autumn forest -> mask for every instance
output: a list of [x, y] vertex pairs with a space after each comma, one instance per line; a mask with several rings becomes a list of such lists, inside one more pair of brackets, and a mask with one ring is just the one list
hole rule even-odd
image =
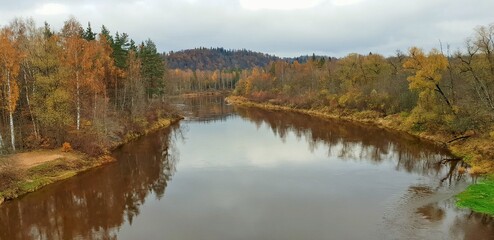
[[[284, 59], [245, 50], [208, 49], [204, 48], [159, 54], [152, 40], [136, 43], [125, 33], [112, 33], [103, 25], [99, 34], [95, 33], [89, 24], [85, 28], [74, 18], [67, 20], [59, 32], [54, 31], [47, 22], [40, 28], [31, 20], [16, 19], [1, 30], [1, 94], [2, 104], [0, 148], [4, 153], [24, 149], [59, 146], [62, 142], [70, 142], [77, 148], [86, 148], [84, 139], [98, 139], [97, 145], [108, 145], [111, 138], [118, 138], [129, 131], [136, 130], [172, 112], [171, 108], [163, 107], [165, 96], [194, 92], [225, 90], [254, 101], [307, 109], [319, 109], [346, 114], [358, 112], [381, 117], [398, 114], [406, 127], [415, 131], [441, 132], [455, 136], [461, 136], [467, 133], [494, 133], [492, 128], [494, 104], [494, 25], [478, 27], [466, 42], [464, 49], [451, 49], [446, 45], [427, 52], [414, 46], [406, 52], [398, 51], [394, 56], [385, 57], [377, 53], [361, 54], [352, 53], [340, 59], [313, 55], [302, 60], [298, 58]], [[94, 146], [86, 152], [94, 152]]]
[[37, 27], [32, 20], [15, 19], [9, 26], [2, 28], [0, 37], [2, 118], [0, 136], [0, 150], [4, 153], [24, 149], [58, 147], [64, 142], [68, 142], [75, 148], [93, 155], [99, 155], [115, 141], [121, 138], [130, 131], [140, 131], [149, 123], [171, 113], [163, 108], [165, 66], [162, 58], [151, 40], [136, 44], [125, 33], [112, 35], [103, 25], [100, 33], [94, 33], [89, 24], [85, 30], [77, 20], [72, 18], [66, 21], [60, 32], [55, 32], [48, 23], [41, 27]]
[[[297, 58], [285, 59], [245, 50], [208, 49], [204, 48], [160, 54], [152, 40], [136, 43], [125, 33], [112, 33], [103, 25], [99, 34], [95, 33], [89, 24], [85, 28], [74, 18], [65, 21], [63, 28], [57, 33], [47, 24], [39, 28], [32, 20], [16, 19], [1, 30], [1, 105], [0, 148], [4, 153], [24, 149], [43, 147], [56, 147], [67, 141], [79, 149], [87, 148], [85, 139], [99, 139], [93, 145], [103, 146], [129, 132], [144, 128], [151, 122], [173, 112], [165, 103], [165, 97], [184, 93], [221, 90], [230, 91], [249, 100], [306, 109], [317, 109], [344, 114], [358, 112], [377, 117], [399, 114], [402, 124], [413, 131], [437, 132], [457, 136], [475, 133], [494, 134], [493, 124], [494, 96], [494, 25], [478, 27], [466, 42], [464, 49], [455, 50], [443, 45], [428, 52], [416, 47], [410, 48], [407, 52], [397, 51], [394, 56], [385, 57], [377, 53], [361, 54], [352, 53], [340, 59], [314, 55], [303, 60]], [[97, 146], [92, 146], [85, 152], [94, 152]]]
[[[0, 239], [77, 239], [158, 238], [165, 235], [175, 239], [210, 238], [313, 239], [418, 239], [437, 238], [460, 239], [492, 239], [494, 230], [494, 22], [457, 32], [450, 20], [429, 29], [432, 36], [466, 36], [462, 43], [430, 42], [431, 37], [409, 26], [412, 38], [403, 32], [378, 31], [384, 24], [355, 35], [350, 23], [340, 32], [307, 25], [329, 17], [327, 13], [357, 5], [374, 5], [373, 1], [315, 1], [304, 7], [274, 10], [281, 2], [260, 9], [240, 7], [250, 1], [218, 1], [191, 1], [167, 3], [132, 1], [128, 3], [47, 4], [37, 9], [33, 18], [15, 18], [0, 27]], [[117, 6], [148, 11], [159, 5], [168, 16], [155, 16], [159, 23], [139, 22], [131, 13], [126, 20], [116, 18], [98, 26], [70, 17], [54, 23], [40, 21], [38, 16], [58, 16], [85, 7], [99, 11]], [[182, 17], [210, 11], [209, 20], [191, 17], [190, 22], [173, 19], [174, 8]], [[267, 15], [286, 22], [271, 25], [264, 22]], [[255, 18], [264, 23], [267, 29], [259, 29], [252, 22]], [[153, 40], [141, 32], [150, 30]], [[349, 40], [357, 36], [366, 36], [364, 40]], [[199, 43], [221, 46], [194, 46]], [[380, 37], [372, 40], [369, 32]], [[304, 1], [286, 1], [287, 5]], [[129, 29], [111, 29], [123, 25]]]

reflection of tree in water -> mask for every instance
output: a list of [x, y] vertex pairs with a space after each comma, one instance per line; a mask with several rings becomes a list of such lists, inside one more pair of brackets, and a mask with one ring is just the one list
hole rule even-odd
[[494, 218], [488, 215], [471, 212], [457, 215], [454, 221], [453, 225], [450, 229], [451, 235], [456, 236], [462, 239], [469, 240], [489, 240], [494, 239]]
[[190, 118], [197, 122], [202, 122], [207, 123], [213, 121], [226, 121], [228, 117], [232, 116], [233, 112], [233, 107], [227, 104], [224, 100], [225, 96], [218, 95], [220, 96], [204, 96], [196, 97], [178, 98], [174, 101], [181, 106], [183, 111], [186, 115], [186, 117]]
[[[444, 184], [452, 185], [461, 180], [464, 182], [466, 173], [458, 171], [459, 167], [467, 168], [465, 163], [456, 159], [451, 159], [447, 151], [431, 144], [425, 143], [414, 137], [400, 133], [395, 133], [374, 127], [358, 124], [354, 124], [343, 121], [325, 120], [296, 113], [269, 111], [258, 109], [238, 107], [237, 112], [243, 117], [255, 123], [258, 128], [265, 124], [278, 136], [284, 141], [289, 134], [293, 134], [299, 139], [303, 138], [308, 142], [311, 152], [319, 146], [323, 146], [328, 149], [329, 156], [358, 161], [370, 161], [377, 164], [385, 161], [394, 162], [397, 170], [427, 175], [435, 179], [434, 186], [426, 185], [410, 186], [403, 199], [407, 199], [414, 208], [414, 214], [418, 214], [432, 224], [440, 225], [444, 223], [449, 211], [457, 211], [454, 200], [443, 202], [434, 198]], [[452, 232], [451, 237], [464, 236], [457, 239], [494, 239], [494, 219], [486, 215], [473, 213], [466, 211], [460, 211], [455, 214], [456, 218], [454, 226], [449, 228]]]
[[139, 214], [139, 208], [150, 194], [154, 194], [158, 200], [164, 196], [166, 187], [175, 171], [175, 167], [178, 161], [174, 144], [174, 138], [180, 138], [179, 126], [175, 125], [173, 128], [154, 134], [118, 149], [114, 154], [118, 162], [93, 171], [85, 173], [78, 177], [54, 184], [25, 197], [20, 201], [12, 201], [0, 207], [0, 239], [110, 239], [115, 238], [115, 231], [125, 222], [132, 224], [133, 219]]
[[437, 202], [430, 204], [420, 207], [417, 209], [417, 213], [421, 214], [423, 217], [431, 222], [438, 222], [442, 220], [445, 216], [445, 210], [439, 206], [440, 205]]
[[396, 162], [396, 169], [411, 172], [429, 175], [442, 175], [443, 166], [437, 164], [442, 159], [449, 154], [447, 151], [431, 144], [427, 144], [414, 137], [401, 133], [395, 133], [382, 129], [365, 125], [333, 120], [325, 120], [297, 113], [292, 113], [273, 111], [269, 111], [258, 109], [239, 107], [235, 109], [241, 116], [253, 122], [259, 127], [264, 124], [270, 127], [274, 134], [278, 136], [284, 141], [289, 133], [293, 133], [298, 139], [304, 138], [308, 143], [311, 151], [315, 150], [318, 146], [323, 146], [328, 148], [328, 155], [338, 157], [343, 160], [348, 159], [359, 161], [371, 161], [375, 163], [386, 161]]
[[[485, 214], [475, 213], [469, 210], [456, 210], [455, 202], [453, 198], [445, 201], [431, 203], [417, 208], [416, 212], [431, 224], [444, 224], [448, 225], [447, 229], [449, 229], [449, 239], [481, 240], [487, 240], [494, 239], [494, 218]], [[454, 212], [452, 221], [448, 221], [447, 214]]]

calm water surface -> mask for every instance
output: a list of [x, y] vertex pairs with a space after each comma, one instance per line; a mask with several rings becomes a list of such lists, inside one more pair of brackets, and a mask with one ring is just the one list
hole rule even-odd
[[169, 129], [149, 135], [119, 149], [114, 154], [118, 162], [87, 172], [71, 179], [48, 186], [39, 191], [0, 206], [0, 239], [246, 239], [494, 239], [494, 220], [489, 217], [454, 208], [454, 195], [463, 189], [472, 181], [468, 176], [458, 174], [457, 169], [462, 162], [440, 162], [449, 157], [446, 151], [411, 137], [374, 128], [340, 121], [328, 121], [293, 113], [285, 113], [227, 106], [220, 97], [178, 99], [176, 105], [187, 113], [187, 119]]

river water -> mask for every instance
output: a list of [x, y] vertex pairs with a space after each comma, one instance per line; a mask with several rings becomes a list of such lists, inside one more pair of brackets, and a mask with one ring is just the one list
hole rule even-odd
[[0, 239], [195, 239], [476, 239], [494, 239], [494, 220], [490, 217], [455, 208], [454, 196], [473, 181], [468, 175], [458, 173], [457, 168], [464, 163], [452, 161], [440, 161], [449, 158], [448, 152], [410, 136], [390, 132], [373, 127], [334, 120], [325, 120], [298, 114], [229, 106], [219, 97], [203, 97], [176, 100], [175, 104], [186, 113], [187, 118], [170, 128], [149, 135], [118, 149], [114, 153], [117, 162], [89, 171], [70, 179], [50, 185], [38, 191], [0, 206]]

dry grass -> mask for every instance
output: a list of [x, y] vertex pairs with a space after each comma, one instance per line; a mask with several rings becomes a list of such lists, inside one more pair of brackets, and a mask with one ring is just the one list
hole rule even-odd
[[83, 157], [83, 155], [79, 153], [73, 152], [64, 152], [60, 150], [56, 149], [57, 150], [39, 150], [28, 152], [23, 153], [19, 153], [7, 156], [6, 158], [9, 159], [17, 165], [22, 169], [26, 169], [48, 162], [63, 158], [69, 160], [74, 160]]
[[[64, 144], [62, 147], [54, 150], [39, 150], [0, 157], [0, 203], [5, 199], [12, 199], [29, 192], [32, 192], [42, 187], [57, 181], [71, 177], [79, 173], [87, 170], [115, 160], [108, 155], [99, 152], [94, 156], [71, 150], [72, 147], [68, 144]], [[126, 138], [121, 141], [114, 143], [114, 147], [125, 143], [145, 134], [168, 126], [182, 118], [176, 116], [169, 118], [161, 118], [148, 125], [142, 132], [132, 134], [132, 138]], [[87, 140], [91, 138], [82, 138], [80, 139]]]
[[[32, 185], [34, 183], [39, 183], [37, 186], [38, 188], [43, 185], [39, 179], [43, 178], [43, 173], [37, 172], [35, 176], [34, 174], [38, 168], [49, 170], [50, 173], [59, 173], [74, 169], [80, 166], [80, 161], [86, 157], [83, 154], [72, 152], [71, 153], [61, 152], [61, 150], [38, 150], [36, 151], [13, 154], [0, 158], [0, 198], [12, 198], [24, 192], [23, 187], [23, 183], [28, 183]], [[45, 184], [47, 181], [43, 181]]]
[[17, 163], [11, 159], [5, 158], [0, 158], [0, 193], [4, 190], [9, 188], [13, 184], [18, 181], [22, 180], [24, 173], [24, 169], [20, 168], [18, 163]]
[[[82, 171], [101, 165], [109, 160], [105, 158], [88, 158], [86, 155], [78, 153], [60, 153], [60, 150], [54, 150], [50, 151], [38, 151], [26, 153], [21, 153], [2, 158], [3, 163], [9, 163], [8, 165], [4, 165], [0, 171], [0, 199], [12, 199], [29, 192], [32, 192], [44, 186], [57, 181], [71, 177]], [[23, 165], [18, 163], [23, 162]], [[53, 152], [58, 151], [59, 153]]]

